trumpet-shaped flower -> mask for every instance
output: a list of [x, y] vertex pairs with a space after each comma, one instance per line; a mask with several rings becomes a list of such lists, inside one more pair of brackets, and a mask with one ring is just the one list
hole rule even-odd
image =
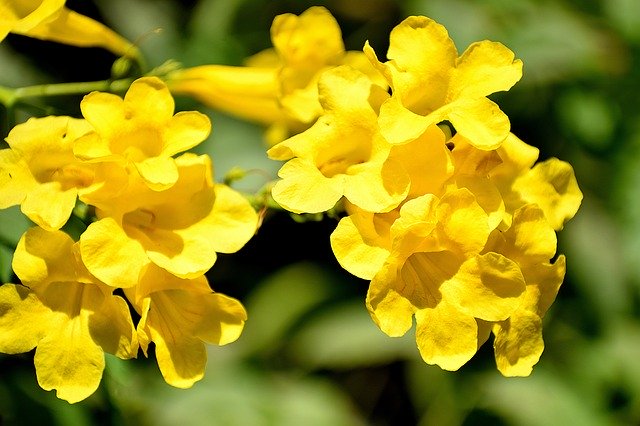
[[93, 162], [115, 162], [126, 166], [132, 164], [148, 186], [156, 190], [166, 189], [175, 183], [178, 178], [178, 169], [172, 156], [195, 146], [208, 137], [211, 127], [208, 117], [196, 111], [180, 112], [174, 115], [174, 101], [165, 84], [156, 77], [144, 77], [133, 82], [123, 99], [113, 94], [98, 92], [93, 92], [84, 97], [81, 103], [82, 114], [95, 130], [77, 140], [73, 149], [75, 155], [82, 160]]
[[246, 319], [246, 311], [239, 301], [219, 293], [212, 292], [205, 277], [201, 276], [193, 279], [180, 279], [155, 266], [151, 266], [145, 272], [136, 288], [127, 290], [136, 309], [142, 315], [137, 328], [141, 348], [146, 355], [149, 342], [154, 342], [157, 361], [162, 374], [167, 383], [178, 388], [188, 388], [203, 377], [207, 359], [205, 342], [220, 345], [224, 345], [235, 341], [240, 335]]
[[138, 346], [137, 337], [126, 302], [121, 297], [110, 294], [112, 290], [91, 276], [83, 266], [78, 254], [77, 245], [63, 232], [31, 228], [21, 239], [14, 255], [13, 268], [24, 285], [7, 284], [0, 287], [0, 351], [6, 353], [22, 353], [36, 348], [34, 360], [38, 382], [44, 390], [56, 389], [58, 397], [73, 403], [86, 398], [96, 390], [100, 382], [105, 363], [104, 352], [110, 353], [124, 359], [136, 356]]
[[489, 178], [496, 186], [500, 190], [506, 206], [507, 222], [515, 211], [526, 204], [535, 203], [542, 209], [547, 220], [556, 231], [561, 230], [566, 222], [576, 214], [581, 203], [583, 196], [579, 188], [571, 165], [556, 158], [551, 158], [534, 165], [538, 155], [538, 150], [526, 144], [511, 133], [503, 145], [496, 151], [500, 158], [500, 164], [489, 172]]
[[195, 278], [210, 269], [216, 258], [216, 252], [231, 253], [240, 249], [254, 234], [257, 226], [257, 215], [245, 197], [224, 185], [211, 182], [211, 162], [207, 155], [184, 154], [176, 159], [179, 177], [173, 186], [163, 191], [154, 191], [139, 179], [132, 179], [127, 189], [103, 205], [98, 205], [97, 214], [100, 220], [91, 224], [80, 238], [80, 246], [83, 259], [89, 271], [104, 282], [115, 287], [131, 287], [137, 284], [143, 271], [148, 264], [153, 263], [181, 278]]
[[366, 74], [376, 83], [386, 88], [385, 80], [366, 59], [362, 52], [345, 51], [339, 26], [329, 11], [322, 7], [311, 7], [299, 16], [288, 14], [279, 15], [274, 19], [271, 29], [271, 38], [274, 47], [261, 52], [248, 59], [245, 67], [206, 65], [181, 70], [171, 75], [168, 83], [173, 93], [190, 95], [211, 107], [271, 126], [267, 137], [271, 145], [284, 139], [290, 134], [301, 132], [314, 122], [323, 110], [319, 102], [317, 82], [323, 72], [335, 66], [348, 65]]
[[[412, 324], [411, 317], [416, 317], [418, 345], [425, 362], [437, 364], [446, 369], [456, 369], [470, 358], [493, 330], [496, 359], [500, 371], [507, 376], [527, 376], [543, 351], [542, 318], [554, 299], [564, 275], [566, 259], [561, 255], [551, 264], [556, 251], [555, 230], [575, 214], [580, 203], [581, 194], [569, 165], [556, 159], [551, 159], [534, 166], [539, 151], [510, 135], [496, 151], [479, 150], [458, 134], [446, 142], [448, 157], [440, 155], [443, 137], [432, 129], [410, 143], [395, 146], [391, 153], [409, 170], [412, 188], [406, 202], [389, 213], [371, 213], [347, 203], [348, 216], [342, 219], [331, 236], [332, 249], [341, 265], [356, 276], [371, 280], [367, 303], [373, 317], [383, 331], [392, 336], [403, 335]], [[487, 291], [477, 280], [493, 290], [492, 298], [501, 293], [501, 302], [486, 297]], [[425, 152], [433, 153], [430, 161], [419, 154]], [[501, 320], [488, 319], [499, 314], [505, 318]], [[454, 216], [442, 211], [457, 212]], [[451, 336], [449, 329], [458, 331]]]
[[278, 181], [272, 191], [273, 198], [286, 209], [296, 213], [304, 212], [313, 213], [329, 210], [343, 196], [352, 203], [366, 210], [380, 212], [391, 210], [405, 198], [409, 189], [408, 175], [400, 163], [389, 158], [391, 147], [379, 133], [376, 110], [379, 102], [388, 95], [363, 74], [348, 67], [338, 67], [325, 73], [318, 84], [320, 97], [325, 113], [310, 129], [271, 148], [268, 153], [271, 159], [290, 160], [278, 171], [282, 180]]
[[75, 205], [78, 191], [88, 187], [94, 183], [95, 168], [76, 159], [73, 154], [73, 144], [76, 139], [91, 130], [91, 126], [85, 121], [66, 117], [33, 118], [13, 128], [6, 139], [9, 144], [9, 149], [0, 150], [0, 209], [19, 204], [23, 213], [35, 223], [48, 230], [58, 229], [66, 223]]
[[510, 228], [504, 232], [494, 232], [485, 250], [500, 253], [516, 262], [522, 272], [526, 285], [525, 295], [521, 304], [506, 320], [496, 322], [493, 326], [495, 357], [499, 371], [506, 376], [528, 376], [539, 359], [544, 348], [542, 336], [542, 319], [554, 300], [564, 277], [566, 266], [565, 256], [560, 255], [552, 264], [550, 260], [556, 255], [556, 236], [553, 228], [548, 222], [542, 209], [533, 204], [527, 204], [516, 211]]
[[416, 337], [419, 350], [426, 363], [438, 365], [447, 370], [456, 370], [472, 357], [483, 340], [477, 319], [485, 321], [501, 321], [507, 319], [522, 302], [525, 286], [522, 274], [516, 263], [504, 256], [493, 252], [481, 254], [489, 235], [489, 218], [467, 189], [459, 189], [447, 193], [441, 200], [429, 195], [407, 201], [400, 210], [400, 216], [391, 227], [392, 249], [389, 257], [381, 269], [372, 280], [367, 298], [367, 305], [374, 320], [385, 333], [391, 336], [401, 336], [412, 326], [412, 316], [416, 318]]
[[459, 57], [453, 42], [443, 26], [426, 17], [412, 15], [393, 29], [390, 35], [390, 45], [387, 55], [388, 61], [384, 63], [379, 61], [373, 49], [366, 43], [364, 50], [373, 64], [383, 73], [392, 89], [392, 97], [382, 105], [380, 112], [381, 133], [392, 143], [405, 143], [416, 138], [430, 126], [446, 120], [453, 124], [456, 131], [466, 137], [475, 146], [481, 149], [489, 150], [497, 148], [508, 135], [510, 128], [509, 120], [496, 104], [486, 98], [489, 94], [510, 89], [522, 76], [522, 61], [514, 59], [514, 54], [500, 43], [485, 41], [474, 43]]
[[120, 36], [102, 24], [88, 17], [72, 11], [65, 7], [65, 0], [1, 0], [0, 5], [0, 41], [4, 40], [8, 33], [20, 34], [39, 39], [48, 40], [81, 47], [99, 47], [107, 49], [120, 56], [135, 57], [139, 55], [138, 49], [130, 42]]

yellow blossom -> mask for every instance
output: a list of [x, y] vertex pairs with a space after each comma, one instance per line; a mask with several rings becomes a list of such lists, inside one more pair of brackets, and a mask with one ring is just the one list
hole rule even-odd
[[376, 84], [386, 87], [385, 81], [366, 59], [362, 52], [346, 51], [342, 39], [341, 31], [334, 17], [324, 7], [311, 7], [299, 16], [288, 14], [279, 15], [274, 19], [271, 29], [271, 39], [274, 47], [261, 52], [248, 59], [245, 67], [214, 65], [199, 66], [179, 71], [171, 75], [168, 83], [173, 93], [193, 96], [210, 107], [271, 126], [267, 136], [271, 145], [290, 135], [302, 131], [312, 124], [323, 111], [318, 98], [317, 82], [322, 72], [339, 65], [348, 65], [368, 75]]
[[26, 352], [36, 348], [34, 360], [38, 382], [44, 390], [56, 389], [58, 397], [73, 403], [86, 398], [97, 389], [104, 369], [104, 351], [124, 359], [136, 356], [138, 346], [137, 338], [126, 302], [121, 297], [110, 294], [112, 290], [90, 275], [83, 266], [78, 253], [77, 245], [63, 232], [31, 228], [21, 239], [14, 255], [13, 268], [24, 285], [7, 284], [0, 287], [0, 352], [13, 353]]
[[522, 272], [526, 285], [526, 291], [521, 305], [505, 320], [497, 322], [493, 325], [495, 355], [498, 368], [504, 376], [528, 376], [539, 359], [544, 348], [542, 336], [542, 319], [554, 300], [565, 274], [565, 258], [562, 254], [551, 264], [551, 260], [556, 254], [556, 236], [554, 230], [545, 218], [545, 214], [537, 205], [529, 204], [520, 208], [514, 213], [512, 226], [505, 232], [494, 231], [485, 250], [503, 254], [517, 263]]
[[150, 342], [155, 342], [155, 353], [160, 370], [167, 383], [178, 388], [188, 388], [203, 377], [207, 358], [205, 342], [220, 345], [231, 343], [239, 337], [246, 319], [246, 312], [239, 301], [211, 290], [205, 277], [201, 276], [193, 279], [180, 279], [153, 265], [148, 268], [135, 288], [126, 290], [141, 318], [137, 328], [141, 348], [146, 353]]
[[[343, 267], [351, 273], [361, 278], [370, 280], [381, 268], [391, 251], [392, 239], [390, 235], [391, 226], [398, 217], [401, 205], [390, 211], [385, 213], [367, 211], [351, 203], [345, 203], [348, 216], [341, 219], [331, 236], [331, 245], [336, 257]], [[439, 197], [445, 194], [448, 182], [454, 174], [454, 163], [451, 153], [445, 144], [445, 134], [434, 124], [418, 138], [406, 144], [393, 146], [389, 155], [390, 161], [401, 165], [408, 174], [410, 182], [409, 190], [404, 201], [428, 194], [432, 194]]]
[[386, 142], [379, 132], [376, 111], [379, 104], [388, 95], [378, 86], [374, 85], [367, 76], [348, 67], [338, 67], [324, 73], [318, 85], [320, 97], [325, 113], [310, 129], [271, 148], [268, 153], [271, 159], [290, 160], [278, 171], [282, 180], [278, 181], [272, 191], [273, 198], [286, 209], [296, 213], [304, 212], [313, 213], [329, 210], [343, 196], [352, 203], [366, 210], [380, 212], [391, 210], [405, 198], [409, 188], [408, 176], [400, 163], [388, 158], [392, 146]]
[[59, 229], [66, 223], [75, 205], [78, 192], [94, 183], [96, 169], [89, 164], [84, 164], [74, 157], [72, 147], [76, 139], [92, 129], [86, 121], [67, 117], [30, 118], [27, 122], [13, 127], [6, 140], [9, 144], [9, 149], [0, 150], [0, 209], [20, 204], [23, 213], [38, 225], [49, 230]]
[[145, 267], [151, 262], [181, 278], [195, 278], [210, 269], [216, 258], [216, 252], [231, 253], [240, 249], [253, 235], [257, 226], [257, 215], [247, 200], [240, 194], [225, 185], [212, 183], [211, 161], [207, 155], [199, 156], [188, 153], [175, 159], [179, 176], [175, 184], [165, 191], [154, 191], [134, 175], [125, 190], [97, 207], [98, 220], [90, 225], [80, 238], [80, 246], [84, 262], [91, 273], [109, 285], [116, 287], [131, 287], [137, 284]]
[[551, 158], [534, 165], [538, 155], [538, 150], [528, 145], [510, 133], [503, 145], [496, 151], [500, 158], [500, 164], [489, 171], [489, 177], [500, 191], [504, 200], [506, 207], [505, 223], [509, 223], [511, 215], [518, 209], [526, 204], [535, 203], [543, 210], [546, 218], [554, 229], [558, 231], [562, 229], [564, 224], [575, 215], [582, 201], [583, 195], [579, 188], [571, 165], [556, 158]]
[[384, 265], [371, 281], [367, 298], [367, 305], [374, 320], [385, 333], [391, 336], [401, 336], [412, 326], [412, 316], [416, 317], [416, 338], [419, 350], [426, 363], [438, 365], [447, 370], [456, 370], [470, 359], [476, 352], [482, 336], [476, 320], [501, 321], [507, 319], [522, 302], [525, 286], [521, 271], [515, 262], [497, 253], [481, 253], [489, 236], [489, 217], [476, 202], [474, 197], [467, 189], [459, 189], [448, 193], [439, 200], [431, 194], [416, 198], [404, 204], [391, 228], [392, 250]]
[[0, 0], [0, 42], [10, 33], [25, 35], [30, 37], [83, 47], [101, 47], [107, 49], [120, 56], [136, 57], [140, 54], [134, 45], [102, 24], [88, 17], [72, 11], [65, 7], [65, 0]]
[[364, 50], [372, 62], [385, 76], [392, 89], [392, 97], [382, 105], [380, 113], [381, 133], [392, 143], [405, 143], [416, 138], [430, 126], [446, 120], [453, 124], [456, 131], [467, 138], [475, 146], [481, 149], [489, 150], [497, 148], [508, 135], [510, 128], [509, 120], [496, 104], [485, 97], [492, 93], [510, 89], [522, 76], [522, 61], [514, 59], [514, 54], [501, 43], [486, 41], [473, 43], [459, 58], [454, 44], [443, 26], [428, 18], [420, 16], [413, 16], [406, 19], [392, 30], [390, 37], [390, 46], [387, 54], [388, 62], [380, 63], [373, 49], [366, 43]]
[[174, 101], [165, 84], [156, 77], [144, 77], [133, 82], [123, 99], [114, 94], [95, 92], [86, 95], [81, 103], [82, 114], [95, 130], [78, 139], [73, 148], [74, 154], [80, 159], [91, 162], [115, 162], [126, 166], [132, 164], [148, 185], [155, 190], [166, 189], [175, 183], [178, 178], [177, 166], [172, 156], [195, 146], [208, 137], [211, 127], [208, 117], [196, 111], [180, 112], [174, 115]]

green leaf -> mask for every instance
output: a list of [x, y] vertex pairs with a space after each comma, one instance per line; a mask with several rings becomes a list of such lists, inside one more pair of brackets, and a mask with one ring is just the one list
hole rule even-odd
[[640, 43], [640, 3], [636, 0], [609, 0], [601, 2], [601, 3], [605, 13], [609, 19], [610, 22], [625, 36], [636, 43]]
[[563, 381], [563, 376], [538, 368], [531, 377], [523, 378], [508, 378], [502, 377], [497, 374], [488, 374], [479, 378], [477, 384], [484, 395], [479, 407], [492, 411], [500, 415], [510, 426], [566, 425], [597, 426], [609, 424], [605, 415], [599, 408], [583, 398], [580, 392], [580, 383]]
[[7, 209], [0, 210], [0, 280], [4, 283], [8, 282], [11, 278], [12, 274], [11, 263], [14, 249], [23, 233], [31, 226], [31, 222], [21, 212], [18, 205]]
[[188, 390], [172, 388], [164, 383], [156, 370], [149, 376], [138, 370], [131, 371], [135, 377], [130, 388], [131, 398], [117, 400], [118, 406], [130, 406], [123, 410], [124, 418], [130, 418], [130, 409], [137, 417], [136, 421], [159, 426], [169, 425], [194, 426], [247, 426], [276, 425], [280, 426], [315, 425], [359, 426], [363, 424], [347, 397], [334, 385], [328, 381], [317, 377], [268, 371], [250, 366], [236, 360], [220, 359], [215, 355], [225, 348], [212, 348], [205, 378]]
[[288, 348], [289, 353], [297, 363], [309, 368], [348, 369], [386, 364], [398, 359], [407, 358], [416, 358], [418, 353], [413, 333], [409, 333], [401, 338], [392, 338], [385, 335], [375, 324], [368, 313], [363, 300], [333, 305], [303, 324], [300, 330], [291, 338]]
[[559, 236], [567, 258], [567, 273], [582, 295], [589, 300], [600, 320], [604, 323], [611, 320], [614, 315], [624, 315], [630, 312], [631, 306], [631, 301], [628, 296], [627, 274], [620, 230], [603, 206], [597, 204], [596, 200], [587, 194], [577, 215], [565, 227]]
[[610, 147], [612, 143], [618, 114], [614, 107], [600, 94], [574, 90], [560, 96], [557, 102], [557, 113], [564, 131], [568, 132], [568, 139], [576, 139], [585, 144], [588, 149], [599, 151], [604, 151]]
[[259, 352], [263, 355], [279, 347], [290, 338], [290, 332], [298, 323], [303, 316], [309, 313], [312, 309], [328, 299], [332, 292], [333, 276], [318, 266], [311, 263], [298, 263], [290, 266], [272, 275], [257, 285], [256, 289], [245, 302], [246, 307], [249, 317], [244, 330], [238, 342], [234, 345], [237, 349], [252, 352]]

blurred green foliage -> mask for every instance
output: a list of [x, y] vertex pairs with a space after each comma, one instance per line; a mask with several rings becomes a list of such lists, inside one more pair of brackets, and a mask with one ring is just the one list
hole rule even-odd
[[[545, 320], [546, 351], [530, 378], [504, 379], [495, 369], [490, 341], [460, 372], [445, 372], [421, 362], [411, 333], [400, 340], [388, 338], [375, 327], [364, 306], [367, 283], [342, 272], [330, 251], [328, 239], [336, 219], [299, 224], [283, 213], [269, 214], [258, 236], [237, 255], [221, 257], [209, 274], [213, 288], [243, 300], [250, 315], [241, 340], [225, 348], [210, 347], [206, 378], [189, 390], [173, 389], [164, 383], [152, 358], [125, 362], [109, 356], [103, 384], [94, 397], [72, 406], [37, 388], [31, 355], [0, 356], [0, 416], [2, 424], [111, 425], [375, 425], [408, 424], [433, 425], [640, 425], [640, 160], [640, 3], [636, 0], [407, 0], [302, 1], [284, 0], [122, 0], [68, 1], [69, 7], [99, 19], [140, 44], [152, 67], [172, 58], [188, 66], [210, 63], [240, 64], [245, 57], [269, 46], [269, 27], [274, 15], [286, 12], [299, 13], [315, 3], [329, 7], [342, 26], [347, 49], [360, 49], [367, 38], [378, 52], [385, 51], [389, 30], [408, 14], [425, 14], [446, 26], [461, 52], [474, 40], [496, 39], [511, 48], [525, 63], [524, 79], [511, 91], [493, 96], [512, 121], [512, 132], [541, 150], [541, 158], [556, 156], [572, 164], [586, 199], [576, 218], [560, 233], [559, 251], [567, 254], [569, 271], [556, 301]], [[107, 78], [113, 57], [95, 49], [78, 49], [10, 35], [0, 46], [0, 84], [17, 87], [30, 84]], [[274, 177], [279, 165], [266, 159], [260, 128], [206, 109], [214, 124], [213, 136], [197, 150], [213, 155], [218, 181], [235, 166], [256, 170], [235, 186], [252, 193]], [[0, 239], [15, 243], [28, 224], [16, 208], [0, 212]], [[33, 114], [78, 114], [78, 98], [63, 98]], [[4, 283], [12, 279], [9, 250], [0, 249], [0, 277]], [[178, 99], [179, 108], [203, 108], [188, 99]]]

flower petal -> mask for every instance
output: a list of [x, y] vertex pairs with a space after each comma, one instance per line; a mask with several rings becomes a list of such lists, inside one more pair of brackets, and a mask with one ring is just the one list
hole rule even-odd
[[349, 175], [344, 180], [345, 184], [344, 193], [345, 198], [355, 205], [365, 210], [380, 213], [386, 212], [398, 206], [405, 198], [409, 191], [410, 179], [402, 164], [396, 161], [388, 159], [381, 168], [378, 164], [370, 162], [352, 166], [348, 171]]
[[0, 152], [0, 209], [2, 209], [21, 204], [26, 195], [35, 184], [33, 177], [28, 171], [28, 167], [12, 149], [2, 149]]
[[163, 155], [171, 156], [194, 147], [206, 139], [209, 135], [211, 131], [211, 120], [205, 115], [196, 111], [182, 111], [173, 116], [170, 121], [168, 127], [165, 131], [165, 145], [163, 151]]
[[93, 340], [86, 324], [86, 318], [79, 316], [60, 323], [58, 327], [53, 328], [47, 336], [38, 343], [34, 359], [38, 383], [43, 389], [48, 390], [56, 389], [58, 398], [74, 403], [85, 399], [97, 390], [101, 379], [105, 364], [103, 351]]
[[473, 317], [460, 312], [442, 299], [434, 308], [421, 309], [416, 312], [416, 339], [419, 351], [424, 361], [429, 364], [436, 364], [445, 370], [454, 371], [458, 369], [474, 356], [478, 347], [478, 327], [476, 321]]
[[92, 339], [106, 352], [117, 356], [122, 359], [128, 359], [136, 357], [138, 350], [138, 344], [136, 332], [132, 322], [129, 306], [122, 297], [109, 295], [102, 302], [99, 308], [92, 313], [89, 317], [89, 329]]
[[82, 47], [101, 47], [109, 50], [119, 56], [135, 57], [139, 55], [138, 49], [132, 43], [120, 36], [104, 25], [88, 17], [70, 10], [65, 7], [60, 10], [52, 19], [45, 20], [36, 26], [27, 31], [22, 34], [32, 37]]
[[377, 233], [374, 222], [376, 220], [373, 214], [363, 212], [353, 214], [347, 217], [342, 218], [333, 232], [330, 239], [332, 249], [340, 265], [349, 272], [356, 276], [364, 279], [371, 280], [384, 264], [390, 253], [390, 249], [383, 238]]
[[73, 256], [73, 241], [64, 231], [48, 231], [38, 227], [33, 227], [26, 231], [19, 241], [13, 259], [12, 267], [16, 274], [24, 284], [34, 289], [52, 282], [75, 281], [76, 277], [75, 260]]
[[95, 158], [102, 155], [98, 155], [103, 151], [110, 152], [107, 143], [108, 139], [120, 130], [116, 127], [125, 120], [124, 100], [115, 94], [99, 92], [91, 92], [84, 97], [80, 104], [81, 111], [83, 116], [94, 128], [97, 134], [101, 135], [100, 145], [94, 148], [90, 141], [76, 142], [76, 146], [74, 146], [74, 154], [80, 157]]
[[560, 255], [556, 261], [552, 264], [532, 265], [523, 269], [527, 283], [527, 290], [526, 299], [524, 304], [530, 309], [535, 312], [542, 318], [545, 314], [555, 299], [562, 283], [566, 272], [566, 259], [564, 255]]
[[8, 354], [15, 354], [27, 352], [33, 349], [46, 334], [51, 326], [51, 310], [45, 307], [34, 292], [23, 286], [11, 284], [5, 284], [0, 287], [0, 352]]
[[206, 360], [206, 350], [201, 338], [214, 343], [225, 344], [235, 340], [241, 331], [246, 315], [243, 307], [236, 300], [214, 293], [205, 294], [181, 290], [167, 290], [150, 294], [151, 303], [145, 325], [156, 346], [156, 357], [163, 376], [168, 384], [181, 388], [188, 388], [203, 377]]
[[145, 232], [137, 232], [135, 238], [144, 248], [149, 260], [160, 267], [181, 278], [193, 278], [204, 273], [212, 267], [216, 259], [216, 253], [208, 236], [194, 230], [180, 231], [157, 229], [150, 229]]
[[481, 150], [492, 150], [498, 148], [508, 136], [510, 131], [510, 122], [506, 114], [500, 110], [497, 104], [486, 98], [463, 98], [446, 105], [434, 113], [438, 117], [438, 121], [447, 120], [452, 123], [456, 131], [469, 140], [469, 143]]
[[75, 206], [77, 195], [77, 188], [71, 188], [63, 191], [58, 182], [49, 182], [35, 187], [26, 196], [21, 205], [21, 211], [31, 220], [43, 228], [51, 231], [59, 229], [68, 221]]
[[544, 349], [544, 343], [542, 337], [542, 319], [534, 313], [529, 311], [522, 311], [507, 320], [496, 324], [493, 330], [495, 335], [494, 346], [496, 363], [499, 371], [507, 377], [519, 376], [524, 377], [529, 376], [533, 367], [538, 361]]
[[498, 321], [507, 319], [522, 303], [525, 290], [525, 281], [517, 264], [504, 256], [494, 253], [489, 253], [471, 258], [463, 263], [456, 275], [441, 286], [441, 291], [450, 303], [465, 314], [487, 321]]
[[205, 311], [206, 313], [196, 327], [194, 331], [196, 336], [207, 342], [219, 345], [225, 345], [236, 341], [239, 337], [243, 329], [247, 316], [245, 309], [239, 301], [219, 293], [213, 293], [203, 298], [206, 304]]
[[294, 158], [283, 165], [277, 175], [281, 178], [272, 189], [272, 195], [275, 201], [287, 210], [296, 213], [316, 213], [326, 211], [332, 208], [343, 195], [343, 181], [342, 176], [336, 176], [332, 178], [326, 178], [312, 162], [299, 158]]
[[165, 83], [157, 77], [142, 77], [133, 82], [126, 93], [124, 98], [125, 114], [125, 119], [127, 112], [133, 116], [140, 116], [140, 119], [153, 125], [157, 125], [166, 123], [172, 118], [174, 111], [175, 103]]
[[513, 52], [500, 43], [486, 40], [471, 44], [457, 61], [457, 65], [453, 72], [450, 85], [450, 96], [454, 98], [474, 98], [485, 97], [495, 92], [508, 90], [522, 77], [522, 60], [516, 60]]
[[444, 189], [444, 183], [453, 175], [454, 167], [452, 156], [445, 144], [445, 135], [436, 125], [430, 127], [415, 139], [408, 143], [392, 147], [389, 158], [402, 164], [409, 174], [411, 182], [409, 198], [418, 197], [424, 194], [433, 194], [440, 197]]
[[292, 14], [284, 14], [276, 16], [271, 27], [271, 37], [273, 45], [285, 64], [304, 66], [323, 66], [328, 63], [335, 62], [344, 52], [341, 30], [335, 19], [325, 7], [311, 7], [299, 16]]
[[394, 144], [404, 144], [413, 141], [422, 135], [432, 124], [436, 124], [440, 121], [440, 117], [432, 114], [425, 116], [415, 113], [404, 107], [398, 96], [392, 96], [381, 105], [379, 118], [380, 132], [389, 143]]
[[462, 253], [474, 255], [480, 252], [485, 245], [489, 235], [489, 226], [488, 217], [484, 210], [479, 206], [471, 192], [464, 188], [447, 192], [442, 198], [437, 211], [438, 220], [445, 236], [445, 240], [449, 246], [458, 250]]
[[160, 191], [168, 188], [175, 184], [179, 177], [178, 168], [173, 158], [169, 157], [150, 157], [134, 164], [138, 172], [151, 189], [156, 191]]
[[233, 253], [239, 250], [252, 238], [256, 231], [258, 223], [258, 216], [253, 208], [243, 196], [234, 190], [223, 184], [214, 184], [215, 198], [213, 208], [208, 218], [204, 221], [203, 225], [206, 229], [207, 235], [211, 237], [210, 243], [216, 252], [225, 253]]
[[513, 217], [513, 221], [511, 226], [503, 235], [507, 242], [508, 249], [501, 253], [523, 265], [538, 264], [542, 262], [546, 263], [555, 255], [557, 246], [557, 238], [553, 229], [545, 217], [544, 213], [537, 205], [531, 204], [527, 204], [516, 211]]
[[464, 175], [456, 178], [456, 185], [460, 188], [464, 187], [470, 191], [476, 199], [476, 201], [483, 209], [487, 215], [487, 222], [490, 230], [497, 228], [503, 220], [505, 212], [505, 205], [501, 194], [494, 184], [487, 178], [483, 176]]
[[80, 250], [82, 259], [90, 273], [108, 285], [121, 288], [132, 287], [138, 283], [140, 274], [143, 269], [149, 262], [147, 255], [139, 242], [129, 237], [113, 218], [105, 218], [91, 224], [80, 237]]
[[411, 16], [403, 21], [390, 32], [390, 44], [387, 56], [390, 61], [387, 65], [393, 76], [393, 80], [391, 84], [395, 96], [400, 96], [403, 105], [408, 109], [424, 116], [443, 104], [448, 87], [450, 69], [454, 66], [457, 55], [456, 49], [446, 30], [443, 26], [428, 18], [420, 16]]
[[391, 337], [399, 337], [404, 335], [413, 325], [413, 315], [416, 310], [413, 304], [401, 293], [396, 289], [398, 278], [398, 273], [397, 269], [391, 265], [382, 268], [371, 281], [367, 295], [366, 304], [373, 320], [383, 332]]
[[555, 230], [561, 230], [566, 222], [575, 215], [581, 203], [583, 196], [578, 186], [573, 169], [570, 164], [555, 158], [551, 158], [534, 166], [529, 173], [525, 174], [514, 183], [514, 190], [520, 193], [525, 202], [536, 203], [544, 212], [547, 219]]
[[266, 124], [283, 121], [284, 116], [277, 101], [278, 91], [278, 68], [274, 65], [273, 67], [259, 66], [240, 67], [216, 65], [205, 65], [185, 69], [169, 75], [167, 84], [172, 93], [190, 95], [209, 107], [231, 113], [242, 118]]
[[36, 2], [35, 7], [24, 7], [23, 2], [14, 1], [12, 2], [3, 1], [0, 16], [3, 24], [7, 25], [10, 31], [14, 31], [18, 33], [22, 33], [28, 31], [48, 18], [52, 16], [63, 8], [65, 0], [44, 0]]

